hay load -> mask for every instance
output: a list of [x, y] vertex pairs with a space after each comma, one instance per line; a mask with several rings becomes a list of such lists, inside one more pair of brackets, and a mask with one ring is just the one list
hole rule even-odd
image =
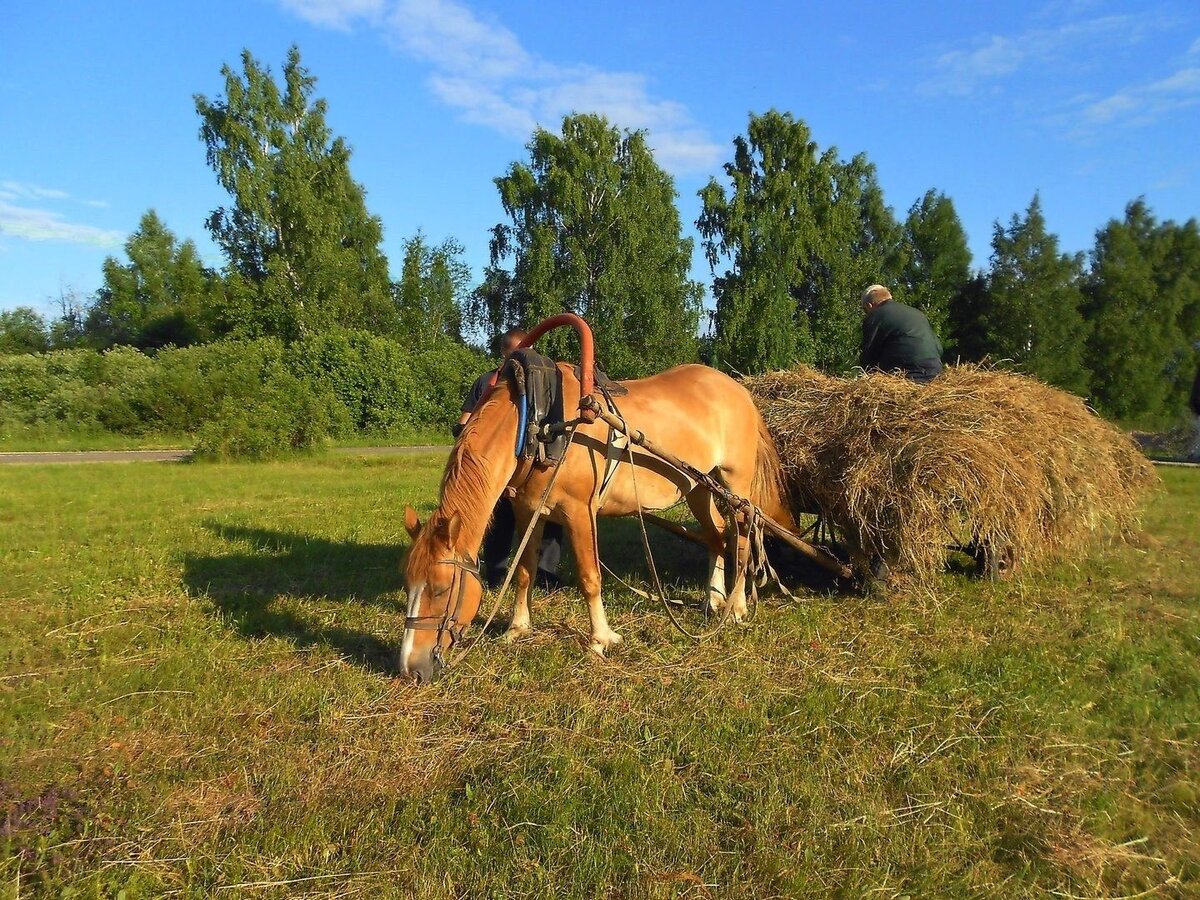
[[872, 556], [882, 557], [892, 569], [928, 581], [944, 568], [950, 544], [975, 545], [993, 562], [1032, 566], [1076, 552], [1106, 534], [1129, 532], [1146, 492], [1157, 481], [1152, 466], [1129, 438], [1088, 409], [1081, 399], [1025, 376], [967, 365], [948, 367], [942, 376], [926, 386], [881, 373], [848, 379], [830, 377], [806, 367], [754, 377], [745, 380], [778, 446], [797, 512], [820, 512], [847, 540], [856, 569], [864, 570]]

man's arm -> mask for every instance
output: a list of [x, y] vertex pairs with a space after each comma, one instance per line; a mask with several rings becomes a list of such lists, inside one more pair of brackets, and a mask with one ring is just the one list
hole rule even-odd
[[479, 377], [473, 384], [460, 409], [460, 417], [457, 423], [452, 426], [451, 430], [453, 435], [457, 438], [472, 412], [488, 389], [491, 377], [493, 373], [489, 372]]
[[863, 321], [863, 336], [860, 351], [860, 359], [859, 363], [862, 368], [866, 369], [878, 362], [878, 344], [880, 333], [879, 319], [872, 315]]

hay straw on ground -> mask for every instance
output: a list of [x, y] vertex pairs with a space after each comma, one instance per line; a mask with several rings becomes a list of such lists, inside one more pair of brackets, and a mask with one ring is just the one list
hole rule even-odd
[[1017, 564], [1031, 566], [1081, 550], [1102, 535], [1131, 529], [1142, 500], [1156, 478], [1151, 465], [1132, 440], [1088, 409], [1081, 399], [1024, 376], [968, 365], [950, 367], [928, 386], [879, 373], [848, 379], [829, 377], [805, 366], [745, 380], [777, 443], [797, 511], [819, 511], [845, 535], [860, 570], [871, 555], [881, 556], [893, 568], [927, 581], [944, 568], [950, 542], [974, 543], [999, 554], [1010, 551]]

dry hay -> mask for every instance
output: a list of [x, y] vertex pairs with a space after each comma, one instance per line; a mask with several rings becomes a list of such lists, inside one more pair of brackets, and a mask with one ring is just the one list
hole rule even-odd
[[807, 367], [749, 378], [745, 381], [777, 442], [796, 512], [819, 512], [847, 538], [856, 567], [862, 572], [872, 554], [882, 557], [892, 568], [927, 581], [944, 568], [950, 543], [976, 544], [992, 556], [1031, 566], [1078, 551], [1104, 534], [1130, 532], [1145, 494], [1157, 480], [1151, 464], [1128, 437], [1092, 412], [1081, 399], [1025, 376], [968, 365], [950, 367], [928, 386], [879, 372], [849, 379], [829, 377]]

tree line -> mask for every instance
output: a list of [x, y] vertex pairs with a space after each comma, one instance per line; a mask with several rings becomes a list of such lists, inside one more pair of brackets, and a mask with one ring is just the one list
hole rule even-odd
[[[975, 269], [952, 198], [931, 188], [899, 219], [886, 201], [867, 155], [842, 159], [836, 147], [820, 147], [804, 122], [783, 111], [750, 114], [746, 133], [734, 138], [730, 162], [700, 190], [702, 210], [696, 224], [712, 278], [712, 307], [705, 321], [704, 286], [689, 277], [693, 244], [683, 236], [674, 181], [656, 162], [643, 132], [619, 130], [598, 114], [571, 114], [557, 133], [538, 128], [527, 145], [528, 155], [494, 180], [506, 218], [492, 229], [483, 283], [474, 286], [458, 240], [432, 244], [421, 232], [406, 241], [398, 280], [391, 280], [381, 222], [367, 210], [364, 188], [350, 176], [350, 147], [326, 126], [327, 103], [314, 95], [316, 81], [292, 47], [278, 81], [246, 51], [239, 71], [223, 67], [224, 96], [194, 98], [207, 160], [230, 199], [204, 223], [225, 258], [219, 270], [204, 266], [192, 241], [179, 241], [151, 209], [125, 244], [126, 260], [106, 259], [102, 286], [88, 303], [49, 324], [27, 307], [0, 315], [0, 352], [40, 351], [63, 346], [159, 348], [233, 339], [278, 339], [286, 344], [338, 329], [360, 330], [420, 351], [463, 344], [469, 334], [489, 339], [567, 308], [593, 324], [602, 361], [613, 374], [630, 378], [699, 358], [729, 371], [752, 373], [804, 363], [838, 374], [857, 364], [861, 288], [878, 281], [927, 314], [953, 359], [1009, 365], [1084, 396], [1105, 413], [1128, 420], [1163, 421], [1180, 411], [1196, 365], [1200, 323], [1200, 231], [1196, 222], [1159, 221], [1140, 198], [1098, 230], [1090, 253], [1066, 253], [1048, 228], [1038, 195], [1006, 223], [995, 223], [987, 268]], [[573, 336], [555, 334], [545, 345], [551, 356], [573, 357]]]

